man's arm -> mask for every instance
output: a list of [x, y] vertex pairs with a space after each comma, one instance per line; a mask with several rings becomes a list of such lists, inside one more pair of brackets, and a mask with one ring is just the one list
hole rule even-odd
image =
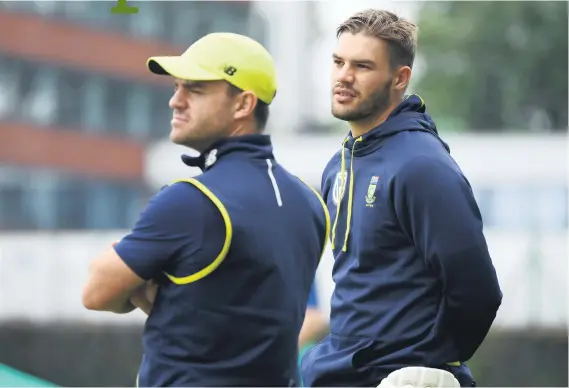
[[158, 284], [151, 280], [147, 282], [141, 287], [134, 291], [131, 295], [129, 300], [132, 305], [139, 309], [147, 315], [150, 315], [153, 307], [155, 298], [158, 290]]
[[83, 291], [83, 304], [87, 309], [126, 313], [132, 311], [135, 307], [129, 299], [138, 292], [145, 292], [139, 288], [145, 287], [145, 282], [157, 277], [172, 260], [181, 248], [190, 247], [202, 239], [201, 203], [196, 204], [195, 200], [200, 194], [188, 184], [176, 184], [163, 189], [151, 200], [141, 215], [133, 230], [112, 248], [91, 263], [88, 280]]
[[126, 265], [111, 247], [90, 264], [89, 271], [89, 278], [83, 290], [83, 303], [86, 308], [90, 310], [102, 310], [122, 314], [133, 311], [136, 307], [130, 303], [130, 294], [144, 284], [144, 280], [138, 276]]
[[413, 241], [417, 249], [429, 264], [441, 277], [445, 302], [445, 311], [448, 328], [453, 334], [462, 362], [470, 359], [485, 338], [496, 316], [497, 311], [501, 303], [502, 295], [483, 232], [483, 226], [481, 216], [470, 187], [460, 173], [441, 161], [425, 157], [419, 157], [404, 166], [394, 179], [392, 189], [394, 207], [403, 230]]

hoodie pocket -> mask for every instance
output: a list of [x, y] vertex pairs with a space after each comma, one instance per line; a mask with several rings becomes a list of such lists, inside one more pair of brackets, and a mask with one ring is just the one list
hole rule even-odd
[[338, 361], [347, 368], [359, 371], [363, 368], [367, 367], [374, 359], [374, 340], [362, 337], [348, 337], [334, 334], [330, 334], [331, 346], [336, 352]]
[[302, 361], [303, 383], [307, 386], [370, 386], [377, 386], [382, 371], [372, 365], [377, 358], [376, 341], [363, 337], [348, 337], [335, 334], [330, 334], [325, 341], [309, 350]]

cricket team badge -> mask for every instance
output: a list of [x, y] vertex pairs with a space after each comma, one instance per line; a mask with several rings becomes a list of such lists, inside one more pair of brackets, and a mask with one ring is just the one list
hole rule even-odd
[[337, 206], [343, 198], [345, 191], [346, 184], [347, 180], [347, 172], [343, 171], [344, 172], [338, 172], [335, 177], [333, 186], [332, 191], [332, 199], [335, 206]]
[[372, 176], [371, 180], [370, 181], [365, 199], [367, 208], [368, 207], [373, 207], [376, 199], [375, 193], [379, 178], [379, 176]]

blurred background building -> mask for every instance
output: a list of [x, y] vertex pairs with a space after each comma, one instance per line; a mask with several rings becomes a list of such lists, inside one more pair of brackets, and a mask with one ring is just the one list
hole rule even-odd
[[[88, 312], [81, 306], [80, 293], [90, 259], [131, 228], [149, 197], [170, 180], [198, 173], [180, 163], [180, 154], [188, 151], [169, 143], [171, 80], [148, 74], [144, 64], [150, 55], [178, 54], [208, 32], [225, 31], [247, 34], [263, 43], [275, 57], [281, 90], [272, 106], [269, 127], [280, 163], [319, 188], [321, 171], [348, 131], [346, 124], [333, 119], [329, 112], [329, 71], [337, 24], [354, 12], [369, 7], [390, 9], [419, 24], [420, 42], [410, 92], [420, 93], [455, 157], [470, 180], [484, 218], [487, 238], [504, 292], [504, 302], [491, 335], [471, 364], [481, 386], [568, 386], [567, 312], [568, 202], [567, 169], [568, 93], [567, 2], [397, 2], [387, 1], [297, 2], [208, 1], [198, 2], [132, 2], [140, 11], [132, 15], [110, 14], [114, 1], [0, 1], [0, 362], [63, 386], [132, 386], [140, 358], [140, 333], [145, 316], [137, 312], [125, 316]], [[319, 299], [327, 302], [332, 288], [330, 251], [319, 269]], [[0, 386], [15, 385], [0, 377]]]

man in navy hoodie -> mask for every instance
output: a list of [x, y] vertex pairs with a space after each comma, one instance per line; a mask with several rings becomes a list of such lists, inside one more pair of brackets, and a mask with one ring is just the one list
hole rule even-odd
[[449, 147], [442, 141], [422, 99], [415, 95], [403, 97], [410, 79], [416, 46], [417, 27], [389, 11], [367, 10], [348, 18], [337, 30], [338, 44], [333, 56], [332, 89], [332, 112], [335, 117], [349, 123], [351, 131], [343, 142], [342, 148], [329, 162], [322, 176], [322, 192], [333, 222], [331, 239], [335, 260], [333, 271], [335, 287], [331, 303], [330, 336], [306, 353], [302, 362], [302, 379], [307, 386], [389, 386], [389, 376], [411, 367], [417, 374], [408, 377], [415, 386], [443, 386], [448, 376], [460, 386], [476, 386], [472, 375], [464, 362], [471, 358], [488, 333], [501, 303], [502, 295], [483, 232], [482, 219], [469, 183], [449, 153]]

